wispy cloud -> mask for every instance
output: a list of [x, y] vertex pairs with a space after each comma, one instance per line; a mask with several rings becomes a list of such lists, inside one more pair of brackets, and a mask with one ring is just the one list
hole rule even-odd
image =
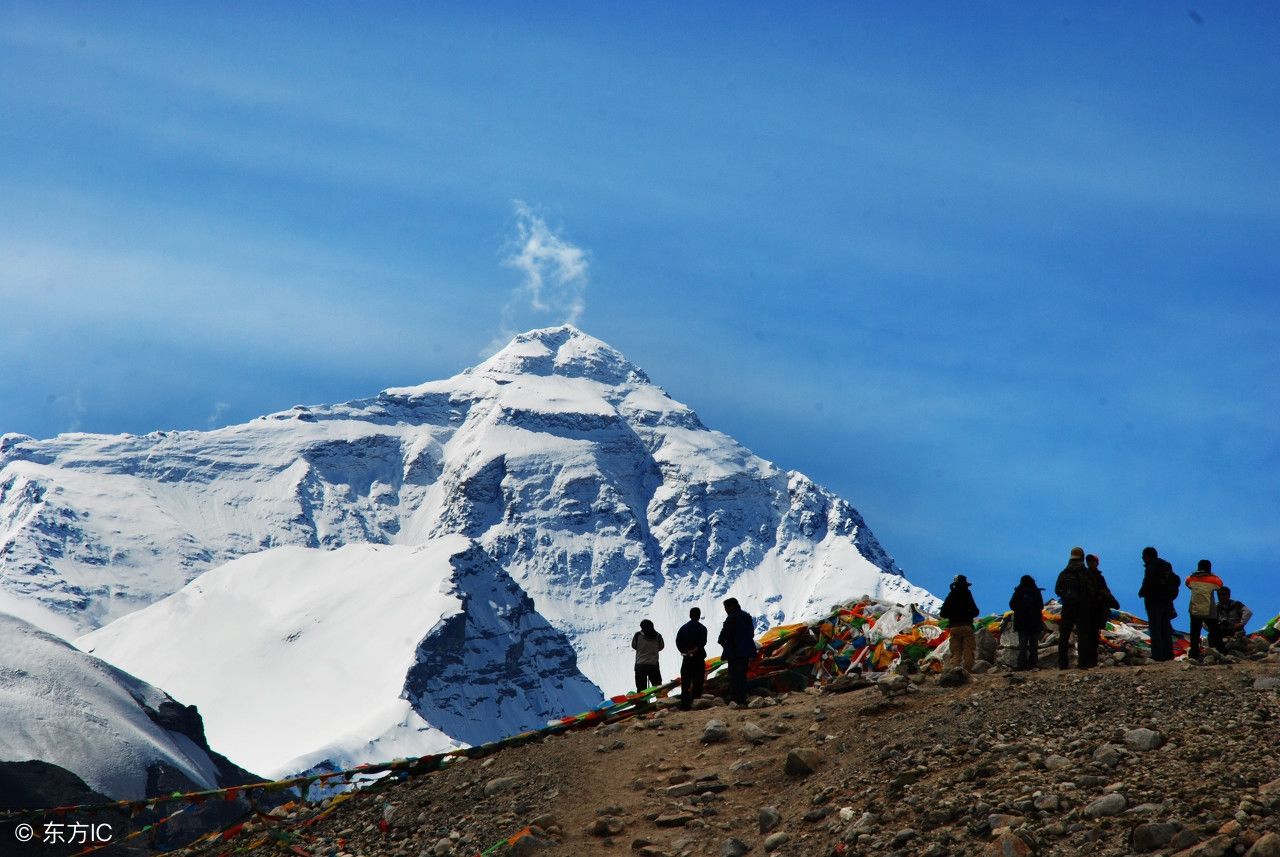
[[502, 330], [495, 341], [499, 347], [517, 332], [516, 323], [530, 321], [550, 324], [565, 323], [576, 324], [586, 308], [586, 293], [589, 283], [587, 252], [564, 238], [525, 202], [518, 200], [513, 202], [516, 218], [516, 236], [512, 248], [503, 261], [504, 265], [515, 269], [522, 274], [521, 282], [514, 288], [502, 312]]
[[213, 409], [207, 420], [208, 425], [215, 426], [221, 420], [223, 416], [231, 407], [230, 403], [223, 401], [216, 401], [214, 405]]

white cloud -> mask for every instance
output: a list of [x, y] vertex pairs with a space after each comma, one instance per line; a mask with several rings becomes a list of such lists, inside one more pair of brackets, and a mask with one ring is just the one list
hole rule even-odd
[[513, 203], [517, 220], [517, 235], [510, 253], [503, 261], [504, 265], [518, 270], [523, 275], [503, 309], [499, 347], [517, 332], [515, 327], [518, 322], [532, 321], [537, 324], [577, 323], [586, 308], [586, 292], [589, 282], [588, 269], [589, 265], [587, 252], [563, 238], [524, 202], [517, 200]]
[[208, 425], [215, 426], [222, 418], [225, 413], [230, 410], [230, 403], [223, 401], [217, 401], [214, 405], [212, 413], [208, 416]]

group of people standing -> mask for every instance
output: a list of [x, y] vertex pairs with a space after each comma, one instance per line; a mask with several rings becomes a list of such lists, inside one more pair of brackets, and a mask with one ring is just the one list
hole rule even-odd
[[[1084, 670], [1098, 665], [1099, 635], [1111, 610], [1120, 607], [1099, 568], [1099, 558], [1077, 546], [1071, 550], [1068, 563], [1058, 576], [1053, 590], [1061, 603], [1057, 657], [1059, 669], [1068, 669], [1072, 633], [1076, 636], [1077, 665]], [[1185, 581], [1190, 593], [1190, 658], [1201, 658], [1201, 630], [1208, 630], [1209, 646], [1221, 652], [1243, 647], [1244, 629], [1252, 614], [1244, 604], [1231, 598], [1230, 591], [1213, 571], [1211, 562], [1205, 558]], [[1153, 546], [1143, 549], [1144, 577], [1138, 595], [1146, 604], [1153, 661], [1168, 661], [1174, 658], [1172, 621], [1177, 615], [1175, 604], [1180, 588], [1179, 577]], [[939, 615], [950, 623], [949, 665], [972, 669], [976, 659], [973, 622], [979, 614], [966, 576], [956, 575]], [[1017, 669], [1037, 669], [1039, 642], [1044, 629], [1042, 590], [1031, 575], [1023, 575], [1009, 602], [1018, 639]]]
[[[1076, 637], [1077, 665], [1084, 670], [1097, 666], [1100, 633], [1111, 610], [1120, 607], [1099, 567], [1099, 557], [1074, 546], [1064, 569], [1058, 575], [1054, 589], [1061, 605], [1057, 654], [1058, 669], [1068, 669], [1072, 633]], [[1190, 658], [1201, 658], [1201, 630], [1208, 630], [1209, 646], [1221, 652], [1244, 647], [1244, 629], [1253, 613], [1232, 595], [1204, 558], [1185, 582], [1190, 592]], [[1179, 577], [1153, 546], [1143, 549], [1144, 577], [1138, 593], [1147, 610], [1152, 660], [1165, 662], [1174, 658], [1172, 621], [1177, 615], [1175, 604], [1180, 588]], [[717, 639], [728, 668], [730, 698], [741, 705], [747, 705], [747, 669], [756, 652], [753, 620], [733, 597], [723, 601], [726, 616]], [[980, 614], [965, 574], [956, 575], [938, 615], [949, 622], [950, 638], [949, 665], [972, 669], [976, 661], [976, 642], [973, 624]], [[1017, 669], [1038, 669], [1039, 642], [1044, 629], [1042, 590], [1031, 575], [1023, 575], [1009, 602], [1018, 639]], [[696, 606], [676, 635], [676, 647], [682, 657], [680, 706], [687, 711], [703, 691], [708, 633]], [[650, 619], [643, 619], [630, 644], [635, 651], [635, 676], [637, 692], [662, 684], [659, 656], [666, 643]]]
[[[728, 598], [723, 603], [726, 614], [718, 639], [728, 671], [730, 698], [740, 705], [747, 705], [747, 672], [750, 661], [756, 654], [754, 622], [735, 598]], [[676, 648], [682, 655], [680, 708], [690, 710], [694, 700], [702, 696], [705, 672], [707, 628], [701, 623], [701, 608], [694, 607], [689, 610], [689, 620], [676, 632]], [[665, 648], [665, 642], [650, 620], [645, 618], [640, 624], [640, 630], [633, 635], [631, 646], [636, 652], [635, 678], [638, 692], [662, 684], [658, 655]]]

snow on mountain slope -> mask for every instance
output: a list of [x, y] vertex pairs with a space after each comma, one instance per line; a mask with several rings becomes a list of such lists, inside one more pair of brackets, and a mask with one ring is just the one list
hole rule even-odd
[[[718, 627], [717, 600], [734, 594], [762, 625], [814, 615], [837, 600], [862, 595], [936, 605], [932, 595], [908, 583], [853, 507], [798, 473], [783, 471], [721, 433], [706, 428], [691, 409], [668, 396], [616, 350], [568, 325], [522, 334], [484, 363], [447, 380], [385, 391], [376, 397], [335, 406], [303, 407], [211, 432], [158, 432], [143, 436], [64, 435], [44, 442], [10, 434], [0, 439], [0, 585], [14, 595], [37, 600], [89, 630], [174, 592], [203, 570], [281, 544], [326, 549], [357, 543], [412, 545], [453, 533], [469, 537], [532, 598], [536, 611], [571, 641], [583, 673], [610, 694], [630, 684], [630, 637], [640, 617], [648, 614], [669, 637], [693, 604]], [[666, 673], [676, 670], [676, 653], [663, 653]]]
[[148, 796], [148, 778], [157, 779], [162, 770], [178, 772], [197, 788], [217, 788], [220, 784], [219, 769], [210, 756], [187, 735], [161, 727], [152, 717], [168, 699], [165, 693], [14, 616], [0, 615], [0, 761], [44, 760], [77, 774], [91, 789], [116, 799], [140, 799]]
[[569, 643], [534, 612], [530, 601], [500, 568], [463, 536], [449, 535], [418, 546], [349, 545], [330, 551], [286, 546], [244, 557], [207, 572], [175, 594], [80, 639], [79, 646], [199, 704], [210, 741], [238, 763], [269, 775], [294, 773], [324, 762], [340, 766], [434, 752], [541, 725], [568, 705], [586, 709], [602, 701], [599, 690], [580, 676]]

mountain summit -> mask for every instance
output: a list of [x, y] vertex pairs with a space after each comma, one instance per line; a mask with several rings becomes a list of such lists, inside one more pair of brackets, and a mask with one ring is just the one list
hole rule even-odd
[[[233, 622], [236, 598], [213, 598], [199, 575], [230, 563], [218, 585], [242, 587], [241, 604], [272, 603], [244, 633], [286, 638], [315, 618], [332, 640], [308, 650], [319, 654], [362, 638], [359, 626], [323, 620], [328, 600], [300, 597], [312, 567], [315, 586], [343, 586], [343, 599], [381, 604], [379, 592], [399, 591], [383, 563], [398, 563], [450, 595], [408, 615], [387, 605], [389, 620], [404, 625], [386, 650], [355, 653], [403, 664], [398, 698], [433, 727], [458, 739], [457, 725], [477, 700], [438, 678], [447, 671], [459, 682], [494, 682], [489, 701], [513, 727], [519, 706], [500, 702], [508, 678], [548, 668], [580, 702], [585, 681], [612, 695], [630, 684], [630, 636], [645, 615], [670, 639], [691, 606], [701, 606], [715, 635], [719, 599], [735, 595], [762, 626], [812, 616], [840, 600], [865, 594], [898, 602], [936, 603], [929, 593], [908, 583], [853, 507], [801, 474], [781, 470], [703, 423], [613, 348], [569, 325], [523, 333], [483, 363], [446, 380], [387, 390], [374, 397], [332, 406], [300, 407], [215, 431], [156, 432], [143, 436], [64, 435], [41, 441], [9, 434], [0, 440], [0, 583], [11, 595], [33, 600], [90, 631], [185, 589], [181, 608], [163, 602], [83, 642], [98, 655], [200, 706], [212, 741], [249, 768], [256, 760], [238, 758], [207, 696], [232, 692], [183, 667], [172, 638], [188, 629], [211, 629], [201, 645], [218, 646], [217, 629]], [[417, 723], [391, 699], [378, 726]], [[525, 710], [529, 723], [553, 711], [554, 701], [540, 697]], [[322, 555], [361, 546], [387, 548], [327, 560]], [[535, 626], [543, 642], [535, 653], [520, 638]], [[309, 549], [317, 560], [271, 550], [287, 547]], [[676, 673], [678, 655], [664, 652], [664, 674]]]

